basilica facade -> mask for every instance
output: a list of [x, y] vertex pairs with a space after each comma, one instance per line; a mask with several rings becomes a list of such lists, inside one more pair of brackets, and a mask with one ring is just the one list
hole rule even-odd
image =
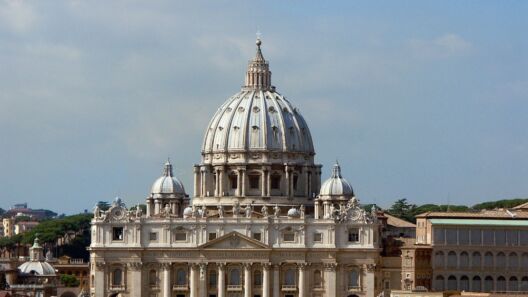
[[199, 164], [194, 166], [194, 195], [190, 198], [181, 182], [173, 174], [172, 163], [166, 162], [162, 176], [155, 181], [146, 200], [146, 211], [128, 209], [123, 201], [116, 199], [108, 210], [95, 209], [92, 224], [90, 291], [92, 296], [222, 297], [241, 296], [247, 297], [340, 296], [375, 296], [379, 287], [375, 282], [380, 249], [379, 226], [375, 213], [361, 208], [351, 186], [342, 176], [339, 164], [335, 164], [327, 173], [330, 177], [321, 184], [322, 166], [315, 163], [315, 152], [309, 128], [299, 111], [271, 83], [271, 72], [261, 50], [261, 41], [257, 40], [256, 56], [249, 62], [244, 87], [222, 104], [206, 128]]

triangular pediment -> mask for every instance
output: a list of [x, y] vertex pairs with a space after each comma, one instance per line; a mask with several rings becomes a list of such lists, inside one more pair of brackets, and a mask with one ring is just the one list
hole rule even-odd
[[251, 238], [234, 231], [220, 237], [206, 243], [199, 247], [202, 249], [269, 249], [269, 246], [261, 242]]

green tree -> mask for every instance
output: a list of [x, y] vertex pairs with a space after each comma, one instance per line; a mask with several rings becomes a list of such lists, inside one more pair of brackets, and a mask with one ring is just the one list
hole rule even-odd
[[473, 208], [479, 210], [485, 209], [508, 208], [512, 208], [521, 204], [528, 202], [528, 199], [524, 198], [518, 198], [514, 199], [504, 199], [502, 200], [485, 202], [474, 205]]
[[79, 281], [75, 276], [66, 274], [61, 274], [60, 279], [61, 283], [66, 287], [75, 287], [79, 286], [80, 282]]
[[110, 208], [110, 204], [108, 202], [104, 201], [98, 201], [96, 205], [100, 208], [98, 209], [105, 211], [109, 209]]
[[[146, 213], [146, 205], [144, 204], [139, 204], [140, 209], [141, 209], [144, 214]], [[133, 211], [135, 211], [137, 207], [138, 206], [133, 206], [128, 210]]]
[[415, 222], [415, 216], [417, 205], [408, 203], [406, 198], [403, 198], [398, 200], [386, 211], [390, 214], [394, 216], [405, 220], [411, 222]]

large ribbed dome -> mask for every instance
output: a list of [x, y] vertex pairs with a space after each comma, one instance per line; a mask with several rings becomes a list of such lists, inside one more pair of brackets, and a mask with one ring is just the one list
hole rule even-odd
[[217, 111], [208, 126], [205, 135], [202, 150], [203, 154], [217, 153], [255, 151], [296, 152], [314, 155], [314, 149], [310, 132], [304, 119], [296, 108], [283, 96], [277, 92], [271, 84], [271, 75], [267, 61], [264, 60], [260, 47], [261, 41], [257, 40], [257, 53], [255, 58], [249, 62], [245, 85], [242, 90], [228, 99]]

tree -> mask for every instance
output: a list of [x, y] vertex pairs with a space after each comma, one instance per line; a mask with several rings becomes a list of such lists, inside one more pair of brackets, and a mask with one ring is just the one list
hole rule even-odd
[[390, 214], [394, 216], [405, 220], [411, 222], [415, 222], [415, 218], [414, 218], [416, 211], [417, 205], [408, 203], [406, 198], [403, 198], [398, 200], [386, 211]]
[[64, 284], [65, 287], [75, 287], [79, 286], [80, 282], [79, 281], [75, 276], [66, 274], [61, 274], [60, 279], [61, 283]]
[[6, 211], [2, 208], [0, 208], [0, 216], [2, 216]]
[[528, 199], [524, 198], [526, 199], [516, 198], [518, 199], [506, 199], [481, 203], [474, 205], [473, 208], [479, 210], [486, 209], [507, 208], [512, 208], [521, 204], [528, 202]]
[[[146, 213], [146, 205], [144, 204], [139, 204], [139, 206], [142, 211], [142, 213]], [[137, 207], [138, 206], [133, 206], [128, 210], [133, 211], [135, 211]]]
[[104, 201], [98, 201], [96, 205], [100, 208], [98, 209], [105, 211], [109, 209], [110, 208], [110, 204], [108, 202]]

